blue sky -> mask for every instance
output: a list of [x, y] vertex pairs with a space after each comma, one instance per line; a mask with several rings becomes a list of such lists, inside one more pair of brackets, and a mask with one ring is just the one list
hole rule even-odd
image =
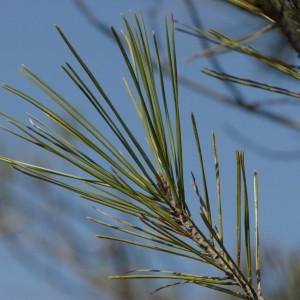
[[[252, 186], [252, 171], [257, 168], [259, 175], [260, 219], [261, 246], [278, 245], [285, 251], [296, 249], [300, 241], [298, 233], [299, 223], [298, 213], [300, 209], [299, 159], [283, 161], [279, 159], [275, 160], [258, 154], [251, 145], [242, 141], [237, 136], [233, 137], [228, 135], [226, 128], [234, 128], [251, 140], [275, 151], [294, 151], [300, 148], [299, 133], [279, 125], [219, 103], [204, 95], [198, 94], [183, 87], [181, 91], [182, 115], [186, 120], [183, 127], [186, 132], [184, 138], [186, 142], [186, 166], [188, 170], [195, 168], [195, 162], [190, 157], [189, 151], [194, 148], [189, 117], [191, 110], [195, 113], [203, 146], [204, 156], [207, 160], [207, 167], [213, 169], [211, 146], [211, 131], [216, 132], [223, 188], [224, 212], [230, 219], [234, 214], [234, 152], [237, 148], [246, 150], [246, 162], [249, 186]], [[65, 81], [65, 76], [59, 67], [64, 61], [75, 62], [53, 25], [57, 24], [66, 34], [80, 54], [91, 67], [114, 101], [130, 101], [126, 94], [121, 78], [126, 72], [117, 48], [110, 39], [102, 35], [88, 23], [72, 1], [40, 1], [36, 0], [20, 1], [2, 1], [0, 16], [0, 81], [10, 84], [26, 91], [40, 96], [16, 69], [24, 63], [61, 92], [76, 100], [76, 94], [69, 83]], [[0, 246], [1, 268], [1, 279], [0, 299], [81, 299], [81, 296], [61, 293], [23, 267], [13, 256], [3, 241]], [[89, 1], [89, 7], [97, 17], [107, 24], [113, 24], [116, 29], [124, 27], [119, 13], [127, 14], [129, 10], [144, 9], [146, 21], [150, 16], [149, 11], [155, 1], [135, 1]], [[201, 67], [210, 65], [206, 59], [199, 60], [191, 64], [183, 64], [183, 59], [199, 50], [199, 44], [195, 38], [185, 36], [177, 32], [179, 71], [195, 80], [221, 91], [223, 87], [217, 80], [207, 77], [201, 73]], [[234, 75], [260, 79], [268, 83], [296, 89], [296, 84], [291, 80], [280, 77], [280, 83], [276, 72], [271, 74], [243, 56], [228, 55], [218, 57]], [[246, 15], [234, 19], [223, 13], [218, 13], [219, 6], [218, 2], [204, 1], [200, 4], [205, 26], [212, 27], [225, 31], [235, 27], [235, 22], [243, 21], [247, 24]], [[27, 122], [26, 112], [35, 113], [35, 110], [6, 91], [0, 90], [1, 111]], [[164, 14], [169, 15], [171, 11], [177, 19], [188, 22], [188, 10], [180, 1], [165, 1], [148, 26], [159, 28]], [[248, 100], [275, 96], [250, 88], [241, 90], [246, 92]], [[12, 156], [21, 160], [19, 148], [15, 149], [14, 145], [21, 145], [5, 134]], [[297, 116], [296, 107], [283, 107], [285, 113], [292, 116]], [[91, 204], [87, 204], [83, 213], [82, 219], [91, 211]], [[213, 172], [207, 172], [212, 182], [210, 186], [214, 194]], [[124, 102], [124, 109], [131, 116], [131, 106]], [[90, 237], [92, 240], [95, 227], [90, 227]], [[80, 107], [86, 114], [90, 113], [87, 107]], [[1, 118], [1, 126], [6, 121]]]

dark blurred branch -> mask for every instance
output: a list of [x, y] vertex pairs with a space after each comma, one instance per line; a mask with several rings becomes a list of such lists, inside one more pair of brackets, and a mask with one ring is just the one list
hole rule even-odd
[[295, 151], [287, 150], [275, 150], [268, 147], [263, 144], [258, 143], [254, 140], [249, 138], [235, 128], [230, 125], [226, 125], [224, 129], [225, 129], [225, 131], [233, 140], [238, 141], [250, 150], [269, 160], [284, 161], [289, 162], [299, 160], [300, 156], [300, 149], [294, 150]]
[[[184, 3], [187, 8], [191, 21], [192, 25], [200, 29], [203, 29], [203, 25], [201, 19], [199, 15], [199, 10], [195, 7], [194, 2], [193, 0], [184, 0]], [[226, 81], [222, 81], [222, 82], [230, 93], [233, 95], [233, 99], [237, 102], [245, 102], [243, 98], [244, 98], [242, 94], [236, 85], [230, 82]], [[211, 64], [212, 68], [221, 72], [225, 73], [223, 68], [218, 59], [216, 56], [211, 56], [208, 58]], [[199, 39], [200, 46], [204, 49], [209, 48], [210, 45], [208, 40], [206, 39]]]
[[107, 36], [107, 37], [111, 39], [112, 37], [112, 35], [108, 25], [103, 22], [95, 16], [92, 12], [86, 5], [83, 0], [72, 0], [79, 10], [90, 24], [98, 30], [103, 34]]
[[178, 77], [180, 82], [186, 87], [197, 92], [204, 94], [210, 97], [215, 100], [219, 101], [223, 103], [235, 106], [235, 107], [254, 114], [259, 115], [273, 122], [279, 123], [289, 127], [296, 130], [300, 130], [300, 121], [296, 120], [292, 120], [290, 117], [286, 117], [282, 115], [274, 113], [270, 111], [259, 108], [256, 104], [254, 107], [251, 103], [244, 103], [236, 100], [219, 92], [197, 82], [183, 75], [179, 74]]

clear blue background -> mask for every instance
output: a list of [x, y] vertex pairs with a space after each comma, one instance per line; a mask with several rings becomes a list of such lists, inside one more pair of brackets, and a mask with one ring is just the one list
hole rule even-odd
[[[196, 114], [207, 167], [213, 170], [213, 163], [211, 147], [211, 131], [216, 132], [223, 189], [224, 213], [230, 220], [234, 220], [234, 163], [235, 159], [234, 152], [237, 148], [246, 150], [246, 162], [249, 186], [252, 187], [252, 175], [254, 168], [259, 172], [260, 230], [262, 247], [273, 246], [278, 247], [287, 253], [299, 245], [299, 215], [300, 208], [299, 159], [284, 160], [282, 156], [274, 160], [271, 155], [262, 155], [256, 152], [252, 145], [227, 134], [226, 128], [233, 127], [249, 139], [274, 151], [297, 151], [300, 147], [299, 133], [240, 110], [217, 102], [204, 95], [199, 94], [182, 87], [181, 91], [182, 111], [187, 171], [197, 168], [193, 159], [194, 146], [189, 118], [191, 110]], [[112, 41], [93, 27], [71, 1], [52, 0], [48, 1], [29, 0], [25, 1], [2, 1], [0, 13], [0, 81], [17, 87], [30, 93], [39, 95], [17, 70], [24, 63], [70, 99], [78, 95], [72, 87], [59, 67], [64, 61], [75, 62], [53, 25], [58, 24], [93, 71], [114, 102], [121, 103], [125, 113], [133, 120], [131, 126], [135, 126], [134, 112], [120, 77], [128, 75], [117, 48]], [[11, 254], [3, 237], [0, 246], [1, 268], [0, 299], [83, 299], [83, 295], [63, 294], [49, 284], [24, 268]], [[128, 14], [129, 10], [143, 9], [145, 18], [152, 29], [161, 30], [164, 14], [169, 16], [171, 11], [175, 18], [189, 23], [188, 9], [179, 1], [165, 1], [152, 16], [150, 10], [156, 1], [86, 1], [88, 6], [99, 19], [107, 24], [112, 24], [118, 30], [124, 27], [119, 13]], [[237, 34], [246, 33], [249, 27], [258, 28], [246, 14], [230, 15], [231, 11], [217, 1], [198, 1], [197, 7], [201, 13], [205, 26], [222, 30], [227, 33]], [[240, 55], [223, 55], [218, 58], [231, 73], [277, 85], [297, 89], [296, 83], [289, 78], [283, 78]], [[201, 67], [210, 65], [205, 59], [188, 64], [183, 63], [183, 59], [199, 51], [199, 40], [177, 32], [179, 71], [202, 84], [207, 84], [218, 91], [224, 90], [223, 85], [216, 80], [208, 77], [201, 73]], [[12, 94], [0, 89], [0, 110], [28, 122], [27, 112], [35, 114], [35, 110]], [[248, 88], [242, 88], [248, 100], [278, 97], [271, 94]], [[22, 143], [5, 136], [12, 157], [22, 159], [19, 146]], [[282, 112], [294, 117], [298, 116], [297, 106], [279, 107]], [[82, 222], [86, 222], [85, 216], [91, 213], [91, 204], [88, 203], [82, 212]], [[225, 228], [228, 234], [229, 244], [233, 250], [234, 244], [230, 237], [230, 231], [234, 223], [230, 222]], [[210, 187], [212, 191], [212, 199], [215, 199], [213, 172], [209, 172]], [[95, 227], [90, 227], [89, 243], [93, 238]], [[276, 47], [271, 37], [266, 46]], [[89, 115], [89, 108], [82, 105], [81, 109]], [[244, 22], [245, 28], [235, 25]], [[3, 118], [0, 125], [6, 125]], [[20, 205], [25, 205], [20, 197]], [[70, 198], [77, 196], [68, 193]], [[5, 133], [1, 132], [1, 140]]]

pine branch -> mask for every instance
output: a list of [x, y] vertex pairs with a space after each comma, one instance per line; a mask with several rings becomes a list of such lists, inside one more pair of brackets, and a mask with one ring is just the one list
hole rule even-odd
[[[136, 240], [98, 234], [98, 238], [108, 239], [184, 257], [198, 263], [208, 263], [218, 272], [224, 272], [223, 276], [210, 277], [165, 270], [155, 270], [168, 275], [127, 275], [113, 278], [166, 278], [180, 280], [159, 289], [178, 284], [193, 283], [244, 299], [257, 299], [262, 300], [260, 278], [257, 279], [258, 292], [251, 282], [252, 267], [250, 262], [250, 232], [247, 187], [243, 153], [237, 152], [236, 158], [237, 170], [237, 193], [244, 201], [244, 225], [237, 226], [243, 229], [247, 238], [244, 246], [246, 253], [247, 275], [240, 269], [240, 257], [235, 259], [231, 256], [224, 243], [220, 190], [220, 179], [215, 138], [213, 137], [213, 149], [215, 160], [216, 182], [218, 193], [218, 226], [214, 221], [210, 203], [200, 142], [194, 114], [191, 118], [200, 167], [203, 190], [203, 197], [193, 174], [193, 184], [199, 203], [199, 215], [193, 215], [186, 199], [182, 134], [174, 26], [173, 20], [169, 23], [166, 19], [164, 24], [168, 63], [168, 69], [171, 85], [170, 93], [166, 93], [165, 79], [157, 42], [154, 32], [149, 39], [142, 15], [131, 14], [130, 21], [122, 16], [126, 30], [121, 31], [122, 38], [112, 26], [111, 30], [130, 74], [132, 85], [124, 78], [124, 82], [140, 120], [147, 142], [146, 146], [136, 137], [135, 130], [130, 128], [113, 100], [108, 97], [100, 83], [59, 27], [56, 27], [60, 35], [78, 62], [81, 69], [88, 78], [87, 83], [69, 63], [62, 67], [66, 74], [78, 88], [118, 142], [113, 144], [93, 123], [61, 95], [25, 65], [21, 70], [24, 76], [39, 88], [69, 116], [77, 123], [76, 127], [63, 116], [27, 94], [9, 85], [3, 85], [4, 88], [22, 98], [40, 110], [52, 122], [53, 127], [33, 116], [29, 117], [30, 126], [2, 113], [16, 129], [1, 128], [28, 142], [69, 162], [83, 172], [86, 176], [79, 176], [45, 167], [30, 164], [0, 156], [0, 160], [9, 164], [22, 173], [64, 188], [78, 194], [83, 198], [135, 217], [141, 226], [135, 225], [98, 210], [103, 215], [118, 223], [118, 226], [93, 218], [89, 218], [94, 222], [135, 238]], [[61, 130], [69, 133], [73, 139], [68, 140], [61, 134]], [[156, 271], [151, 269], [135, 270], [136, 273]], [[259, 265], [259, 254], [257, 250], [256, 271]], [[82, 151], [78, 145], [83, 145], [90, 151]], [[258, 248], [258, 231], [256, 231], [256, 242]], [[230, 287], [237, 287], [240, 291], [235, 291]], [[91, 86], [96, 90], [97, 94], [92, 92]], [[241, 205], [237, 205], [237, 210], [241, 210]], [[155, 57], [155, 68], [153, 61], [151, 57]], [[242, 246], [238, 243], [238, 252]]]

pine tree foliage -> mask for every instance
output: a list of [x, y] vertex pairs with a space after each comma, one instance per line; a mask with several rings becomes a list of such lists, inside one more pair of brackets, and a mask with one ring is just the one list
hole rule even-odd
[[[198, 203], [199, 211], [192, 213], [189, 208], [190, 204], [186, 199], [182, 134], [174, 26], [174, 21], [164, 23], [169, 75], [171, 82], [171, 92], [167, 93], [161, 57], [154, 32], [149, 36], [145, 27], [142, 16], [131, 14], [130, 19], [123, 17], [125, 27], [120, 36], [112, 26], [112, 33], [123, 57], [131, 78], [124, 82], [143, 127], [148, 149], [142, 146], [142, 141], [138, 140], [133, 129], [129, 128], [121, 112], [107, 94], [90, 69], [74, 48], [62, 30], [56, 25], [58, 32], [76, 59], [82, 72], [89, 79], [85, 81], [76, 68], [67, 63], [62, 67], [69, 79], [75, 84], [91, 106], [110, 130], [119, 143], [120, 147], [110, 141], [106, 135], [65, 98], [26, 66], [21, 69], [22, 74], [40, 89], [70, 117], [77, 123], [76, 127], [63, 116], [29, 95], [7, 84], [1, 85], [7, 90], [15, 94], [40, 110], [53, 125], [32, 115], [29, 116], [29, 126], [4, 113], [1, 113], [15, 129], [2, 126], [2, 129], [67, 161], [80, 169], [84, 175], [81, 176], [19, 161], [4, 157], [0, 159], [25, 174], [56, 185], [76, 193], [85, 199], [134, 217], [139, 223], [134, 224], [96, 208], [98, 213], [112, 219], [111, 223], [93, 218], [89, 219], [99, 224], [127, 234], [132, 238], [126, 239], [116, 236], [97, 235], [98, 238], [114, 240], [182, 257], [200, 264], [210, 264], [215, 271], [215, 276], [190, 274], [172, 270], [155, 269], [137, 269], [125, 275], [111, 277], [117, 279], [147, 278], [152, 279], [168, 279], [172, 282], [153, 291], [180, 284], [192, 283], [244, 299], [263, 299], [260, 274], [258, 219], [258, 204], [257, 175], [254, 171], [254, 196], [255, 218], [254, 235], [255, 262], [252, 262], [252, 249], [248, 193], [243, 152], [236, 152], [236, 247], [236, 253], [231, 255], [226, 247], [223, 229], [222, 205], [220, 190], [220, 174], [216, 143], [214, 133], [212, 138], [215, 167], [218, 206], [217, 212], [212, 212], [205, 173], [203, 156], [195, 118], [191, 113], [191, 120], [195, 142], [195, 152], [198, 156], [202, 185], [202, 189], [198, 185], [198, 180], [192, 171], [192, 183]], [[215, 31], [204, 32], [226, 46], [233, 42]], [[61, 134], [61, 130], [69, 133], [73, 138], [68, 140]], [[250, 50], [234, 44], [236, 49], [245, 53]], [[80, 150], [79, 144], [83, 144], [88, 151]], [[257, 54], [258, 59], [266, 60], [262, 55]], [[213, 71], [207, 70], [210, 75], [217, 76]], [[246, 271], [242, 270], [241, 265], [246, 265]], [[218, 221], [213, 220], [216, 214]], [[118, 226], [111, 224], [117, 222]]]

